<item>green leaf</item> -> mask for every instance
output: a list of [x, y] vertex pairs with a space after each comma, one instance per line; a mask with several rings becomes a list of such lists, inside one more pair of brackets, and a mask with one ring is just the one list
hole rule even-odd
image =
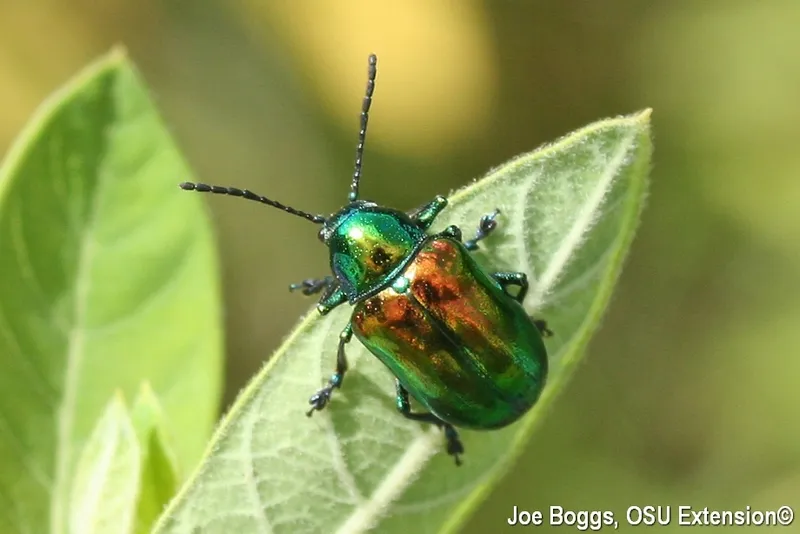
[[141, 474], [135, 533], [148, 533], [157, 519], [177, 489], [177, 474], [174, 455], [171, 449], [163, 413], [156, 397], [149, 384], [145, 383], [132, 409], [132, 416], [142, 454]]
[[134, 523], [141, 465], [140, 450], [133, 424], [120, 395], [115, 395], [90, 436], [77, 463], [71, 495], [68, 531], [72, 534], [127, 534], [131, 532]]
[[222, 343], [218, 270], [209, 221], [200, 199], [182, 194], [175, 184], [190, 174], [152, 105], [139, 76], [121, 52], [115, 51], [76, 77], [42, 106], [8, 153], [0, 170], [0, 411], [0, 532], [66, 532], [75, 462], [108, 399], [118, 390], [133, 399], [143, 379], [151, 382], [176, 437], [175, 455], [185, 470], [198, 460], [214, 425], [221, 384]]
[[552, 364], [548, 386], [536, 407], [519, 423], [494, 432], [462, 432], [466, 453], [460, 469], [442, 451], [442, 432], [408, 421], [396, 414], [393, 381], [388, 371], [356, 342], [347, 346], [351, 368], [343, 386], [327, 409], [308, 420], [303, 414], [310, 396], [330, 374], [334, 364], [337, 338], [352, 312], [344, 305], [323, 319], [311, 312], [246, 389], [219, 426], [204, 462], [158, 522], [156, 533], [361, 533], [375, 526], [382, 533], [454, 531], [514, 460], [579, 360], [607, 305], [637, 225], [644, 199], [651, 152], [649, 111], [596, 123], [544, 148], [511, 161], [451, 197], [451, 203], [438, 220], [437, 229], [456, 223], [470, 236], [481, 216], [499, 206], [504, 215], [478, 258], [486, 267], [527, 272], [533, 285], [525, 304], [530, 312], [546, 319], [556, 335], [547, 340]]
[[148, 532], [176, 489], [175, 462], [166, 442], [163, 413], [152, 389], [145, 382], [129, 414], [119, 393], [114, 396], [85, 445], [77, 465], [71, 494], [69, 532], [77, 534], [123, 534]]

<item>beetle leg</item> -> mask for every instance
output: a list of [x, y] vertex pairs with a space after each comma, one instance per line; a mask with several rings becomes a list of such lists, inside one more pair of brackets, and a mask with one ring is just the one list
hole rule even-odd
[[437, 196], [434, 200], [410, 212], [409, 215], [418, 226], [424, 230], [428, 229], [441, 211], [446, 207], [448, 202], [446, 198], [442, 196]]
[[336, 281], [332, 281], [327, 287], [317, 306], [317, 310], [321, 315], [325, 315], [338, 306], [347, 301], [347, 296], [341, 289], [339, 285]]
[[[505, 292], [520, 303], [522, 303], [527, 293], [529, 286], [526, 273], [517, 272], [496, 272], [491, 275], [502, 287]], [[508, 287], [514, 285], [520, 288], [515, 296], [508, 292]]]
[[289, 286], [289, 290], [292, 291], [302, 289], [303, 295], [310, 296], [318, 293], [323, 290], [328, 288], [328, 286], [334, 282], [335, 278], [331, 276], [326, 276], [322, 278], [312, 279], [306, 279], [298, 283], [294, 283]]
[[350, 324], [341, 332], [338, 347], [336, 369], [330, 378], [327, 385], [319, 390], [309, 398], [309, 403], [313, 407], [305, 414], [310, 417], [315, 410], [320, 411], [327, 405], [330, 400], [333, 390], [341, 387], [343, 379], [348, 367], [345, 351], [345, 345], [352, 339], [352, 327]]
[[537, 319], [533, 319], [534, 324], [539, 330], [541, 334], [545, 337], [549, 337], [553, 335], [553, 332], [549, 329], [545, 320]]
[[[529, 285], [526, 273], [512, 272], [497, 272], [491, 275], [501, 285], [506, 293], [521, 304], [528, 290]], [[538, 319], [532, 319], [535, 325], [543, 336], [548, 337], [553, 335], [552, 331], [547, 326], [546, 321]], [[512, 295], [507, 288], [511, 285], [517, 285], [519, 289], [516, 295]]]
[[451, 425], [443, 421], [431, 413], [412, 413], [411, 409], [408, 391], [402, 386], [399, 380], [396, 380], [396, 404], [397, 408], [404, 417], [415, 421], [428, 423], [436, 425], [444, 430], [446, 441], [446, 449], [448, 454], [454, 457], [456, 465], [461, 465], [461, 461], [459, 455], [464, 453], [464, 449], [459, 437], [457, 430]]
[[497, 225], [496, 217], [500, 213], [500, 209], [495, 209], [494, 212], [485, 215], [480, 219], [479, 226], [474, 238], [464, 242], [466, 248], [471, 251], [479, 249], [478, 242], [485, 238], [489, 235], [496, 229]]
[[462, 241], [462, 233], [459, 227], [455, 225], [451, 225], [447, 227], [438, 235], [444, 237], [448, 237], [460, 242]]

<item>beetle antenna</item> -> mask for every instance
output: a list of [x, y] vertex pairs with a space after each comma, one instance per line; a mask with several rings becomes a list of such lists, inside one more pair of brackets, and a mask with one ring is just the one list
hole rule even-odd
[[375, 83], [377, 58], [375, 54], [370, 54], [368, 61], [368, 78], [366, 88], [365, 96], [363, 100], [360, 121], [360, 128], [356, 153], [355, 164], [355, 168], [351, 185], [351, 191], [349, 195], [349, 201], [355, 201], [358, 197], [358, 191], [360, 178], [361, 178], [363, 154], [369, 114]]
[[307, 213], [282, 204], [278, 202], [256, 194], [246, 189], [242, 190], [237, 188], [203, 184], [203, 183], [184, 182], [178, 185], [181, 189], [189, 191], [205, 192], [228, 195], [236, 197], [240, 197], [262, 203], [282, 210], [288, 213], [302, 217], [312, 222], [319, 224], [323, 224], [327, 221], [323, 216]]

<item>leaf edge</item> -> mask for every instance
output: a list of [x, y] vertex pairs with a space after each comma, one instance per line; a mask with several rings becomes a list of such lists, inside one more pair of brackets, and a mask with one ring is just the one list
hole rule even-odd
[[[440, 534], [451, 534], [460, 530], [478, 505], [485, 501], [490, 491], [508, 472], [524, 451], [524, 445], [530, 438], [539, 425], [543, 423], [549, 409], [572, 377], [590, 340], [599, 329], [635, 237], [645, 202], [648, 189], [648, 172], [645, 168], [638, 173], [637, 189], [626, 202], [626, 209], [630, 212], [617, 251], [610, 260], [611, 268], [600, 284], [601, 290], [589, 309], [587, 317], [579, 328], [573, 348], [563, 356], [563, 370], [555, 387], [549, 387], [540, 401], [546, 409], [534, 412], [524, 419], [509, 448], [509, 453], [505, 455], [484, 479], [459, 505], [439, 530]], [[634, 153], [646, 156], [637, 160], [636, 168], [651, 166], [652, 142], [650, 134], [650, 123], [651, 107], [637, 113], [613, 119], [602, 120], [575, 131], [543, 149], [548, 150], [557, 148], [579, 134], [591, 132], [618, 122], [640, 123], [644, 126], [638, 136], [642, 142]], [[499, 168], [491, 172], [496, 173]]]
[[30, 147], [45, 125], [50, 121], [60, 108], [67, 104], [78, 95], [88, 82], [122, 67], [123, 68], [131, 66], [126, 48], [120, 45], [116, 45], [108, 52], [87, 65], [52, 92], [38, 105], [15, 138], [0, 162], [0, 209], [3, 208], [6, 191]]
[[[259, 386], [286, 353], [297, 337], [304, 333], [320, 317], [314, 305], [296, 324], [279, 346], [239, 393], [229, 409], [220, 419], [199, 462], [167, 505], [150, 532], [158, 534], [164, 531], [177, 508], [185, 499], [207, 468], [208, 462], [219, 444], [226, 436], [229, 425], [257, 396]], [[452, 192], [447, 198], [452, 201], [491, 185], [498, 177], [500, 170], [515, 165], [534, 154], [543, 157], [574, 142], [578, 136], [623, 123], [645, 123], [645, 139], [648, 151], [652, 146], [649, 135], [649, 118], [653, 109], [647, 108], [640, 112], [597, 121], [568, 133], [557, 140], [515, 157], [498, 166], [491, 169], [481, 177]], [[511, 444], [511, 451], [477, 488], [470, 494], [454, 512], [451, 517], [467, 519], [465, 511], [484, 499], [489, 488], [498, 482], [521, 452], [519, 445], [532, 431], [539, 416], [528, 422], [523, 422], [524, 427]], [[610, 284], [611, 288], [598, 297], [589, 312], [594, 328], [584, 328], [577, 340], [586, 343], [599, 325], [600, 318], [610, 299], [614, 284]], [[619, 276], [623, 262], [633, 238], [641, 209], [641, 205], [627, 241], [621, 249], [624, 253], [615, 257], [615, 278]], [[448, 533], [458, 529], [464, 521], [448, 520], [439, 531]], [[574, 366], [577, 354], [571, 353], [564, 356], [570, 367]], [[642, 173], [642, 190], [646, 189], [646, 173]]]

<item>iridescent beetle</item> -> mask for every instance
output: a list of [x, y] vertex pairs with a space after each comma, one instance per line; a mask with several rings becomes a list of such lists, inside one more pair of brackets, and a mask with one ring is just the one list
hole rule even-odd
[[[529, 287], [525, 272], [485, 272], [470, 255], [496, 227], [497, 210], [480, 218], [476, 236], [463, 242], [461, 230], [452, 224], [439, 234], [426, 233], [436, 217], [448, 204], [442, 195], [409, 214], [357, 198], [365, 138], [375, 81], [377, 57], [369, 56], [368, 80], [361, 113], [361, 122], [349, 203], [328, 218], [303, 212], [243, 189], [185, 182], [179, 185], [182, 189], [230, 195], [258, 201], [322, 225], [317, 237], [329, 248], [332, 276], [305, 280], [289, 287], [306, 295], [323, 294], [316, 308], [322, 316], [346, 302], [354, 306], [351, 319], [340, 334], [335, 370], [327, 384], [310, 397], [308, 415], [327, 406], [334, 390], [341, 387], [348, 367], [345, 349], [353, 335], [396, 376], [396, 406], [404, 417], [444, 428], [447, 450], [458, 466], [464, 449], [455, 427], [484, 430], [501, 428], [516, 421], [536, 403], [546, 382], [548, 359], [543, 337], [551, 335], [544, 321], [530, 319], [521, 305]], [[411, 412], [410, 395], [430, 412]], [[516, 294], [509, 291], [510, 286], [517, 286]]]

